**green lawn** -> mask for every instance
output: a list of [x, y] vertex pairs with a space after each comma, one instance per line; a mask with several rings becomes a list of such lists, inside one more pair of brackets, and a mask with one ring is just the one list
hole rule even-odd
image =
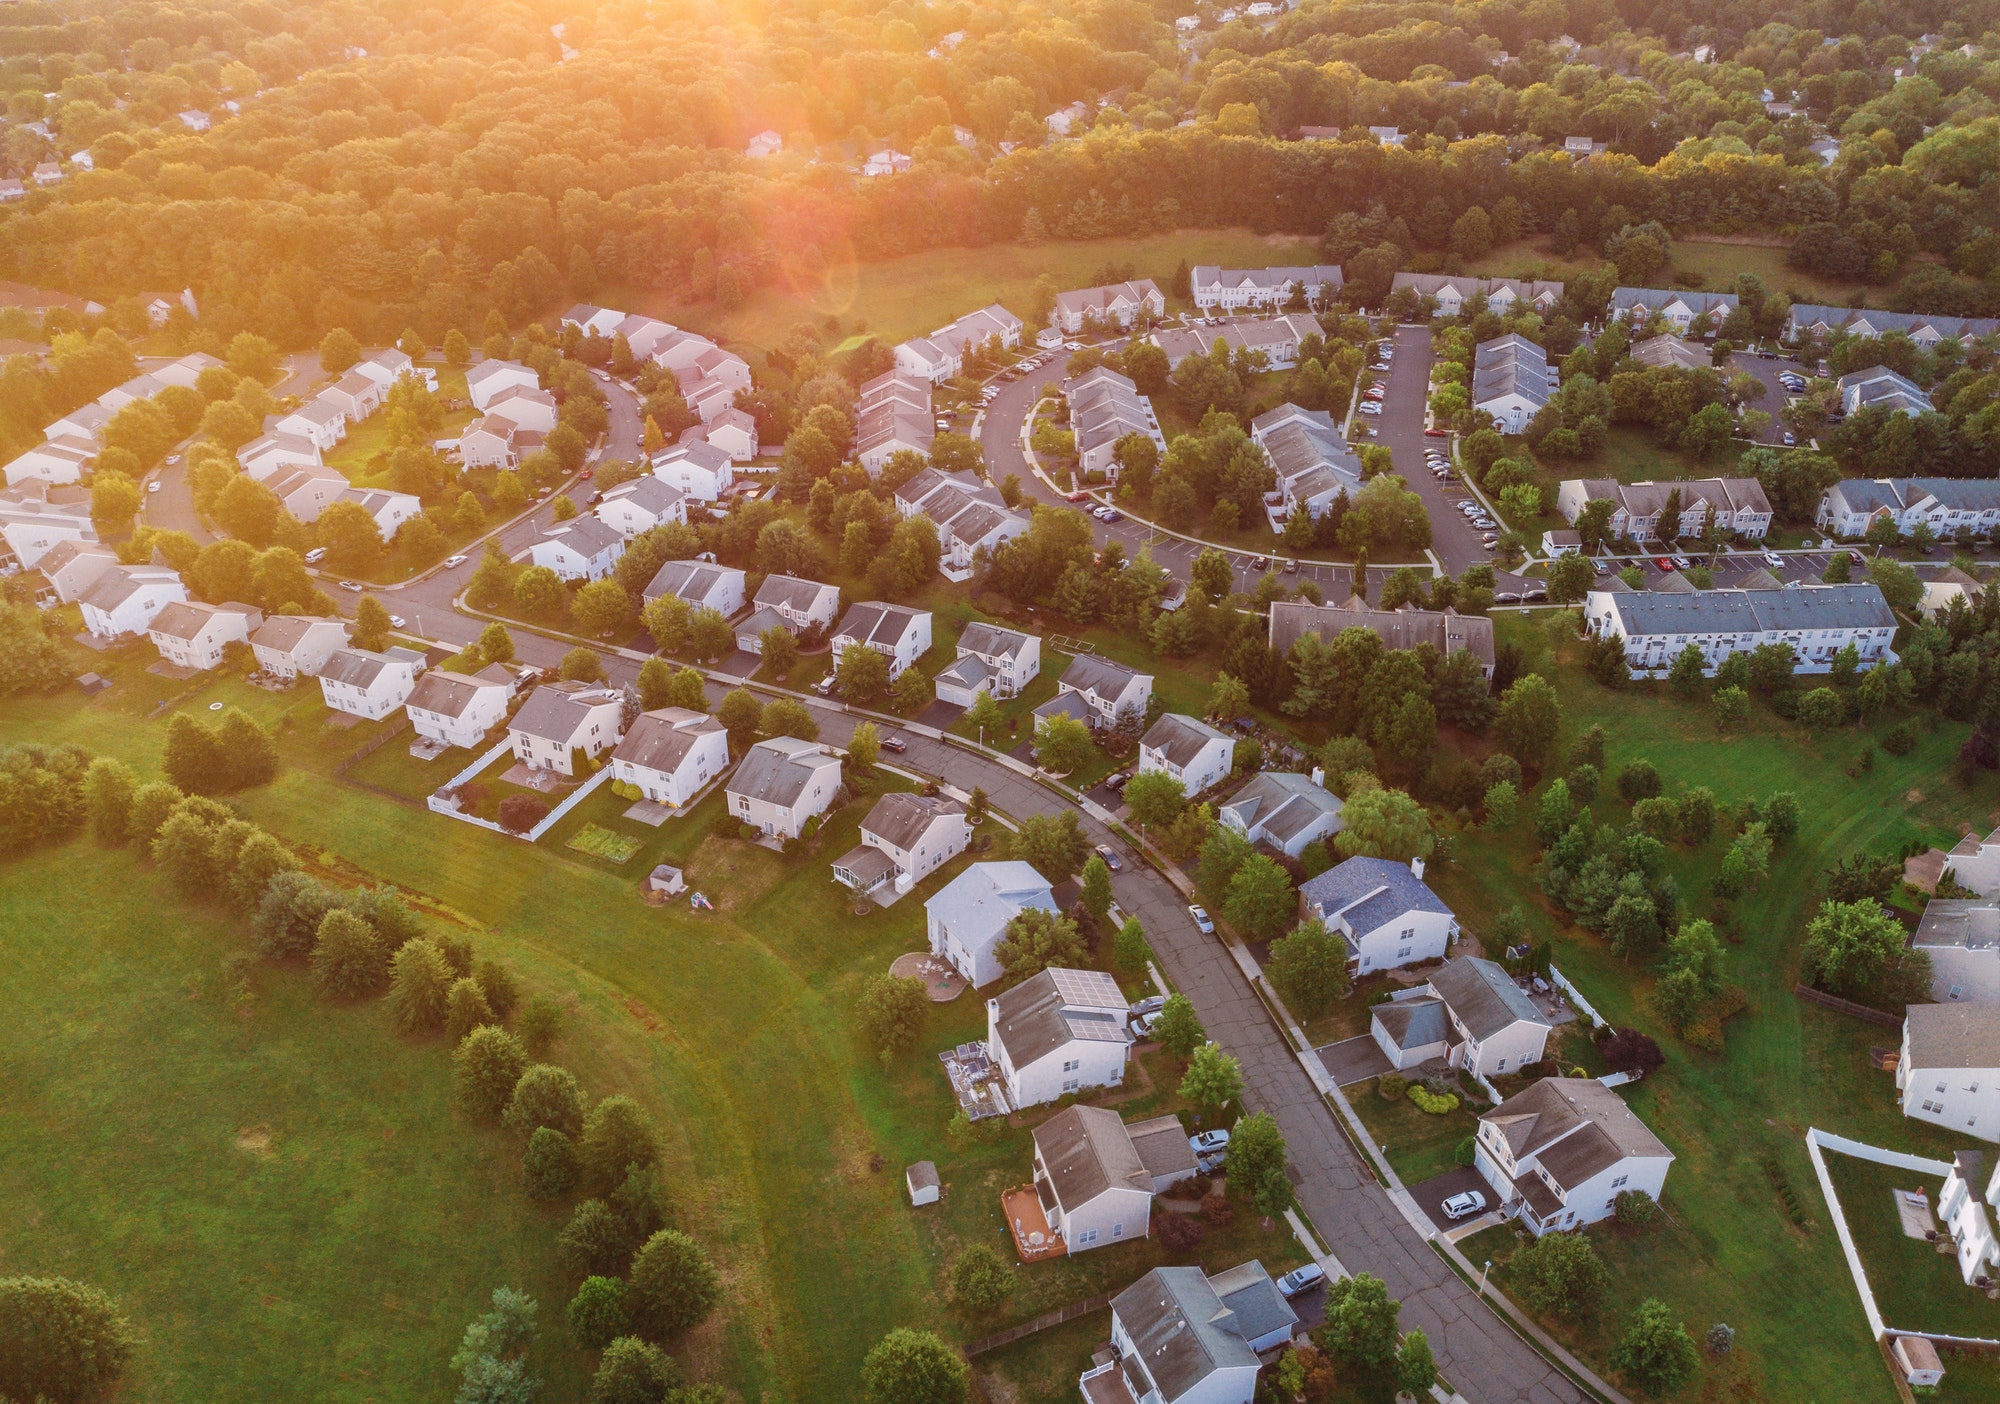
[[1935, 1215], [1944, 1180], [1844, 1155], [1824, 1151], [1828, 1171], [1884, 1322], [1887, 1327], [1941, 1332], [1970, 1337], [2000, 1338], [2000, 1304], [1962, 1281], [1955, 1257], [1938, 1253], [1930, 1243], [1904, 1235], [1891, 1194], [1898, 1189], [1925, 1193]]
[[1347, 1089], [1351, 1102], [1377, 1146], [1381, 1147], [1395, 1172], [1409, 1186], [1459, 1167], [1455, 1152], [1460, 1143], [1477, 1132], [1477, 1115], [1461, 1096], [1460, 1106], [1447, 1113], [1435, 1115], [1421, 1110], [1405, 1096], [1392, 1103], [1382, 1099], [1372, 1081]]
[[642, 841], [638, 835], [622, 833], [601, 827], [593, 822], [586, 822], [580, 830], [565, 842], [566, 847], [619, 864], [626, 864], [640, 847]]
[[[1784, 293], [1796, 300], [1843, 306], [1862, 286], [1827, 280], [1787, 266], [1785, 247], [1680, 239], [1672, 245], [1672, 275], [1661, 274], [1661, 284], [1686, 282], [1679, 275], [1686, 274], [1700, 286], [1719, 291], [1731, 290], [1739, 273], [1754, 273], [1773, 291]], [[1601, 263], [1585, 249], [1565, 258], [1552, 254], [1545, 238], [1528, 238], [1498, 247], [1468, 266], [1466, 272], [1480, 276], [1533, 277], [1568, 279]], [[1893, 291], [1892, 287], [1866, 288], [1870, 305], [1886, 306]]]

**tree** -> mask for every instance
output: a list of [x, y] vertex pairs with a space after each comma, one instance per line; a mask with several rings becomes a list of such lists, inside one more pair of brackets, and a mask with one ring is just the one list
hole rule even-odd
[[1349, 795], [1342, 812], [1343, 828], [1334, 841], [1342, 855], [1375, 857], [1406, 863], [1413, 858], [1430, 857], [1436, 841], [1424, 809], [1404, 791], [1380, 788]]
[[730, 734], [731, 743], [739, 748], [754, 736], [762, 722], [763, 712], [754, 695], [746, 689], [736, 688], [727, 694], [717, 709], [716, 717]]
[[707, 1318], [721, 1297], [721, 1280], [699, 1245], [678, 1230], [663, 1229], [651, 1236], [633, 1260], [627, 1294], [634, 1332], [656, 1342], [668, 1341]]
[[1042, 720], [1035, 728], [1035, 747], [1037, 763], [1043, 770], [1053, 775], [1067, 775], [1088, 764], [1094, 749], [1089, 730], [1081, 721], [1068, 716], [1052, 715]]
[[1217, 1112], [1240, 1096], [1243, 1084], [1240, 1063], [1213, 1042], [1207, 1042], [1194, 1050], [1179, 1088], [1179, 1095], [1193, 1104], [1205, 1114]]
[[1438, 1378], [1436, 1363], [1425, 1333], [1420, 1329], [1413, 1329], [1404, 1336], [1398, 1354], [1395, 1373], [1398, 1390], [1420, 1400], [1427, 1396]]
[[929, 1000], [923, 980], [878, 973], [864, 984], [858, 1007], [861, 1028], [869, 1043], [886, 1054], [899, 1054], [914, 1046], [924, 1029]]
[[544, 566], [529, 566], [515, 578], [513, 589], [515, 603], [525, 613], [550, 619], [559, 614], [567, 601], [567, 592], [561, 580], [552, 569]]
[[592, 1274], [582, 1282], [565, 1313], [572, 1338], [584, 1350], [603, 1351], [626, 1332], [629, 1326], [625, 1282], [615, 1278]]
[[455, 976], [435, 942], [422, 938], [405, 943], [393, 956], [389, 1001], [396, 1024], [404, 1033], [419, 1034], [433, 1032], [443, 1027], [447, 1012], [449, 990]]
[[871, 1349], [863, 1363], [861, 1379], [864, 1404], [965, 1404], [969, 1391], [970, 1369], [964, 1359], [932, 1332], [900, 1327], [891, 1331]]
[[890, 682], [888, 657], [864, 644], [851, 643], [841, 652], [836, 675], [836, 688], [843, 700], [858, 705], [867, 705], [877, 701], [887, 692]]
[[129, 531], [142, 504], [142, 493], [137, 483], [130, 478], [116, 472], [104, 471], [93, 476], [90, 488], [90, 515], [99, 532], [109, 538]]
[[542, 1126], [535, 1129], [530, 1135], [523, 1159], [523, 1177], [524, 1187], [530, 1199], [544, 1202], [561, 1198], [575, 1188], [581, 1177], [581, 1163], [574, 1141], [553, 1127]]
[[104, 847], [121, 846], [127, 839], [137, 786], [133, 773], [123, 762], [111, 757], [101, 756], [94, 758], [84, 776], [84, 798], [88, 810], [93, 837]]
[[489, 1024], [471, 1030], [456, 1047], [453, 1060], [453, 1090], [460, 1107], [477, 1121], [499, 1121], [527, 1067], [527, 1055], [514, 1035], [497, 1025]]
[[683, 1397], [693, 1393], [678, 1388], [683, 1377], [677, 1362], [661, 1349], [635, 1336], [621, 1335], [608, 1342], [592, 1379], [586, 1404], [681, 1404]]
[[1527, 767], [1538, 768], [1546, 761], [1554, 745], [1561, 723], [1561, 710], [1553, 688], [1539, 674], [1529, 674], [1516, 680], [1503, 695], [1496, 721], [1498, 736], [1504, 749]]
[[1569, 604], [1582, 600], [1594, 583], [1594, 572], [1589, 560], [1577, 553], [1571, 552], [1557, 557], [1549, 567], [1547, 575], [1547, 588], [1550, 601], [1557, 604]]
[[1346, 944], [1328, 931], [1323, 923], [1314, 918], [1299, 925], [1289, 935], [1273, 944], [1265, 968], [1268, 977], [1298, 1017], [1309, 1020], [1317, 1016], [1348, 993]]
[[627, 1096], [615, 1095], [602, 1099], [586, 1118], [579, 1147], [584, 1170], [593, 1184], [606, 1190], [623, 1182], [632, 1169], [650, 1167], [659, 1155], [658, 1133], [649, 1115]]
[[1514, 1278], [1524, 1301], [1536, 1313], [1565, 1318], [1579, 1317], [1597, 1305], [1609, 1283], [1609, 1275], [1590, 1240], [1582, 1233], [1546, 1233], [1518, 1252], [1513, 1263]]
[[315, 986], [325, 998], [350, 1001], [378, 990], [387, 970], [387, 954], [373, 928], [361, 918], [343, 910], [328, 911], [319, 927], [311, 956], [311, 973]]
[[533, 1064], [518, 1079], [503, 1115], [504, 1126], [518, 1134], [530, 1134], [538, 1128], [551, 1127], [573, 1140], [581, 1135], [584, 1121], [582, 1088], [569, 1069], [549, 1064]]
[[850, 737], [846, 752], [847, 763], [855, 772], [864, 771], [872, 767], [879, 757], [881, 748], [879, 731], [873, 723], [864, 721], [857, 725]]
[[1695, 1343], [1664, 1302], [1650, 1297], [1639, 1305], [1613, 1353], [1613, 1363], [1655, 1393], [1666, 1393], [1678, 1388], [1695, 1374], [1699, 1359]]
[[1894, 1001], [1898, 991], [1916, 990], [1919, 978], [1927, 983], [1929, 958], [1925, 952], [1907, 946], [1907, 931], [1874, 901], [1865, 899], [1851, 902], [1827, 901], [1809, 922], [1803, 952], [1803, 970], [1810, 983], [1842, 997]]
[[1101, 856], [1093, 853], [1082, 869], [1080, 901], [1097, 921], [1102, 922], [1107, 919], [1113, 899], [1113, 892], [1109, 867]]
[[1512, 782], [1502, 781], [1489, 786], [1484, 793], [1483, 805], [1488, 826], [1497, 829], [1511, 828], [1518, 816], [1519, 794]]
[[227, 875], [228, 894], [233, 904], [247, 912], [258, 908], [271, 880], [281, 873], [297, 870], [298, 860], [273, 836], [260, 830], [249, 835], [237, 853]]
[[633, 614], [631, 598], [615, 579], [604, 579], [587, 583], [577, 593], [571, 602], [572, 619], [579, 632], [594, 637], [606, 637], [625, 627]]
[[1143, 926], [1136, 917], [1127, 917], [1115, 935], [1113, 942], [1113, 957], [1116, 964], [1127, 969], [1138, 969], [1144, 967], [1151, 957]]
[[763, 706], [759, 728], [771, 737], [786, 736], [809, 741], [817, 741], [818, 727], [811, 713], [801, 702], [788, 698], [777, 698]]
[[1089, 850], [1089, 844], [1074, 810], [1065, 809], [1057, 813], [1032, 815], [1021, 822], [1016, 837], [1016, 847], [1020, 857], [1052, 883], [1062, 882], [1078, 872]]
[[1016, 983], [1047, 968], [1083, 966], [1088, 960], [1088, 949], [1075, 923], [1065, 916], [1038, 908], [1029, 908], [1022, 911], [1009, 922], [1003, 937], [995, 949], [995, 956], [1011, 981]]
[[1365, 1272], [1331, 1282], [1326, 1289], [1324, 1310], [1325, 1324], [1319, 1336], [1329, 1354], [1342, 1363], [1365, 1370], [1378, 1370], [1391, 1366], [1397, 1357], [1399, 1304], [1389, 1298], [1384, 1282]]
[[1268, 939], [1281, 930], [1297, 910], [1297, 901], [1288, 875], [1282, 867], [1265, 855], [1254, 854], [1241, 864], [1230, 880], [1224, 900], [1224, 909], [1229, 920], [1255, 939]]
[[457, 1399], [463, 1404], [530, 1404], [539, 1395], [540, 1381], [527, 1376], [522, 1352], [533, 1334], [539, 1304], [520, 1291], [502, 1286], [492, 1293], [493, 1310], [469, 1324], [449, 1365], [463, 1376]]
[[780, 625], [773, 625], [758, 636], [760, 654], [764, 667], [772, 677], [781, 679], [787, 677], [796, 665], [799, 655], [798, 643], [790, 630]]
[[222, 793], [229, 789], [229, 759], [222, 752], [215, 734], [188, 713], [177, 711], [170, 716], [163, 750], [162, 767], [171, 783], [183, 793], [199, 795]]
[[1225, 1156], [1225, 1170], [1230, 1186], [1248, 1194], [1264, 1216], [1276, 1218], [1293, 1205], [1291, 1186], [1285, 1172], [1286, 1143], [1273, 1116], [1268, 1112], [1256, 1112], [1239, 1119], [1233, 1128]]
[[246, 712], [233, 705], [223, 713], [216, 734], [217, 746], [224, 761], [228, 790], [235, 791], [268, 783], [276, 777], [280, 763], [275, 743], [267, 731]]
[[1132, 820], [1143, 828], [1165, 826], [1179, 816], [1186, 804], [1185, 786], [1182, 781], [1165, 771], [1145, 771], [1135, 775], [1127, 782], [1122, 794]]
[[65, 1278], [17, 1276], [0, 1280], [0, 1397], [51, 1404], [83, 1404], [107, 1397], [116, 1390], [138, 1341], [117, 1302], [99, 1288]]
[[1698, 645], [1689, 644], [1676, 655], [1669, 670], [1668, 681], [1670, 688], [1681, 698], [1691, 698], [1699, 692], [1705, 680], [1706, 658]]
[[984, 1316], [996, 1310], [1014, 1291], [1015, 1281], [1010, 1268], [990, 1246], [984, 1243], [975, 1243], [960, 1254], [951, 1269], [952, 1296], [962, 1308]]

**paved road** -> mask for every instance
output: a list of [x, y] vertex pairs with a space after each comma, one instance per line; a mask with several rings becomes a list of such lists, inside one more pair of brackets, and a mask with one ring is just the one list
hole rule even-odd
[[1433, 550], [1448, 573], [1456, 577], [1472, 565], [1489, 563], [1492, 555], [1481, 545], [1480, 534], [1456, 505], [1470, 496], [1459, 484], [1447, 489], [1429, 473], [1424, 456], [1426, 447], [1446, 445], [1444, 438], [1427, 438], [1423, 432], [1432, 357], [1430, 329], [1426, 326], [1401, 326], [1394, 333], [1395, 354], [1384, 383], [1383, 413], [1376, 418], [1376, 440], [1391, 449], [1396, 471], [1422, 499], [1431, 522]]
[[1745, 352], [1735, 352], [1729, 357], [1726, 374], [1745, 372], [1753, 375], [1765, 385], [1767, 394], [1747, 407], [1768, 413], [1773, 421], [1758, 438], [1758, 442], [1781, 447], [1786, 429], [1779, 415], [1793, 393], [1777, 380], [1780, 370], [1803, 373], [1796, 357], [1790, 356], [1768, 358]]

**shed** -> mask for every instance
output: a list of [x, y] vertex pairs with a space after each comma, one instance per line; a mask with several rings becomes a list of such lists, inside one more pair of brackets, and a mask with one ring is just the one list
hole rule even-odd
[[1914, 1387], [1935, 1386], [1940, 1382], [1945, 1372], [1934, 1344], [1924, 1336], [1900, 1335], [1895, 1338], [1892, 1350], [1897, 1366], [1908, 1384]]
[[676, 896], [686, 890], [686, 883], [682, 872], [679, 868], [666, 864], [660, 864], [652, 871], [648, 879], [648, 886], [650, 891], [668, 896]]
[[936, 1166], [933, 1162], [926, 1160], [911, 1165], [906, 1172], [906, 1183], [913, 1206], [922, 1206], [936, 1203], [940, 1195], [940, 1181]]
[[108, 688], [112, 685], [110, 680], [95, 672], [87, 672], [76, 679], [77, 685], [88, 695], [94, 695]]

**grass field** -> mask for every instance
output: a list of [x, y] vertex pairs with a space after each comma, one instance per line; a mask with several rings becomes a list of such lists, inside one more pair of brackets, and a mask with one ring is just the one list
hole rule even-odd
[[[1715, 291], [1729, 290], [1740, 273], [1755, 273], [1769, 289], [1802, 301], [1844, 306], [1857, 292], [1865, 292], [1870, 306], [1887, 306], [1893, 286], [1872, 287], [1829, 280], [1791, 268], [1785, 263], [1785, 247], [1679, 238], [1672, 245], [1672, 275], [1662, 275], [1661, 282], [1682, 282], [1682, 273], [1699, 280], [1697, 285]], [[1528, 238], [1497, 247], [1465, 269], [1478, 276], [1531, 277], [1565, 280], [1598, 265], [1599, 260], [1583, 251], [1562, 259], [1551, 252], [1544, 238]]]
[[1940, 1254], [1927, 1242], [1904, 1235], [1891, 1194], [1898, 1189], [1925, 1193], [1934, 1215], [1939, 1205], [1943, 1177], [1927, 1176], [1837, 1153], [1823, 1152], [1834, 1187], [1884, 1322], [1888, 1327], [1941, 1332], [1971, 1337], [2000, 1338], [2000, 1304], [1963, 1282], [1954, 1256]]
[[580, 830], [566, 841], [564, 846], [618, 864], [625, 864], [640, 848], [641, 840], [637, 835], [618, 833], [600, 826], [593, 822], [587, 822]]

